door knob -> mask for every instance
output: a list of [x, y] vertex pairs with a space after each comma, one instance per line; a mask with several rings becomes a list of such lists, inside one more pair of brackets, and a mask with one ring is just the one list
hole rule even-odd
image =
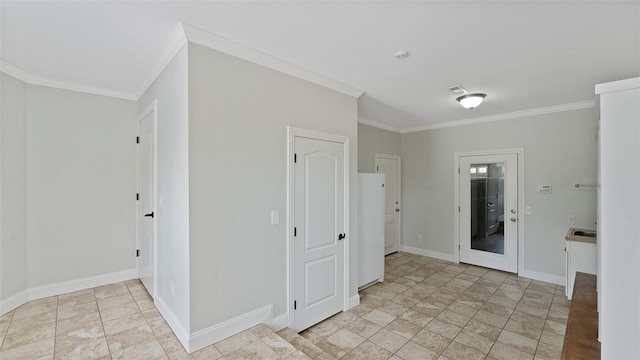
[[150, 212], [152, 213], [145, 214], [144, 217], [149, 217], [154, 218], [154, 212]]
[[513, 215], [514, 213], [515, 215], [516, 211], [515, 209], [511, 209], [510, 211]]
[[396, 212], [400, 212], [400, 209], [396, 208], [398, 209], [395, 209]]
[[340, 233], [342, 234], [338, 234], [338, 240], [343, 240], [346, 236], [346, 234], [344, 233]]
[[515, 218], [511, 218], [510, 220], [511, 222], [515, 222], [518, 220]]

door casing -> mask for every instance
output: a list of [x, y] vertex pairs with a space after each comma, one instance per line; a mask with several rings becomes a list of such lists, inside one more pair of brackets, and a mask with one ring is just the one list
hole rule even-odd
[[453, 209], [454, 213], [454, 237], [455, 241], [454, 252], [454, 257], [459, 264], [460, 260], [460, 233], [459, 229], [460, 221], [460, 214], [459, 210], [460, 202], [460, 176], [459, 171], [460, 157], [469, 156], [499, 155], [506, 154], [515, 154], [517, 157], [518, 167], [517, 171], [518, 175], [518, 191], [518, 203], [517, 207], [519, 216], [519, 221], [517, 222], [518, 230], [518, 274], [524, 274], [525, 265], [524, 252], [524, 235], [525, 221], [524, 206], [525, 202], [524, 195], [524, 155], [525, 153], [523, 148], [507, 149], [487, 150], [463, 152], [454, 152], [454, 205]]
[[[344, 152], [344, 207], [344, 229], [351, 229], [349, 220], [350, 202], [350, 188], [349, 141], [349, 137], [293, 127], [287, 127], [288, 136], [287, 145], [287, 255], [287, 302], [288, 326], [294, 329], [294, 296], [295, 292], [294, 283], [294, 264], [295, 260], [294, 253], [294, 221], [293, 223], [295, 209], [294, 204], [294, 154], [295, 150], [294, 146], [296, 137], [304, 137], [319, 140], [337, 142], [343, 144]], [[344, 247], [343, 252], [344, 256], [343, 263], [343, 311], [349, 310], [349, 297], [350, 280], [349, 264], [350, 255], [349, 251], [351, 234], [347, 232], [347, 236], [342, 242]]]

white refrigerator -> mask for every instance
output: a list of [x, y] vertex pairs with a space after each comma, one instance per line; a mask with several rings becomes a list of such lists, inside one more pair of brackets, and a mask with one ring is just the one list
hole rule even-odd
[[385, 221], [384, 207], [385, 205], [385, 179], [384, 174], [374, 173], [359, 173], [358, 196], [358, 287], [361, 288], [375, 284], [384, 280], [384, 275]]

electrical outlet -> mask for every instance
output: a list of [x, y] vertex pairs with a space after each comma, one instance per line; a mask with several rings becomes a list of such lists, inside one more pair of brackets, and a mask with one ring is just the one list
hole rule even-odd
[[271, 212], [271, 225], [275, 225], [279, 224], [279, 211], [275, 210]]
[[575, 216], [573, 215], [568, 215], [567, 219], [567, 223], [572, 225], [575, 224]]

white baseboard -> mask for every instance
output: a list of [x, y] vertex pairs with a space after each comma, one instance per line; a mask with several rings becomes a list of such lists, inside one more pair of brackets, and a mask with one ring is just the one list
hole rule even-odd
[[564, 276], [560, 276], [544, 273], [537, 272], [528, 270], [525, 270], [523, 274], [519, 274], [520, 276], [531, 279], [564, 286], [566, 282]]
[[43, 298], [96, 287], [137, 278], [137, 273], [136, 269], [132, 269], [95, 276], [46, 285], [28, 289], [29, 297], [29, 301]]
[[438, 259], [452, 262], [457, 263], [458, 261], [454, 255], [417, 248], [404, 245], [400, 245], [400, 251], [401, 251], [418, 255], [430, 257]]
[[189, 352], [189, 333], [180, 322], [177, 317], [174, 313], [166, 303], [160, 296], [156, 296], [154, 303], [157, 309], [165, 320], [187, 352]]
[[0, 300], [0, 316], [1, 316], [13, 310], [29, 301], [28, 294], [28, 290], [23, 290], [18, 293], [11, 296], [5, 299]]
[[349, 309], [351, 309], [360, 304], [360, 298], [358, 292], [357, 294], [351, 297], [350, 296], [349, 303]]
[[283, 329], [289, 326], [289, 315], [290, 314], [287, 313], [283, 314], [273, 318], [270, 324], [266, 324], [268, 327], [274, 331], [278, 331]]
[[96, 287], [137, 278], [137, 272], [135, 268], [127, 270], [89, 277], [30, 288], [23, 291], [6, 299], [0, 300], [0, 315], [4, 314], [20, 306], [29, 301], [36, 300], [52, 296], [55, 296], [67, 293]]
[[267, 305], [223, 322], [202, 330], [197, 331], [191, 334], [188, 345], [187, 350], [190, 353], [194, 352], [252, 327], [263, 323], [267, 324], [271, 322], [272, 318], [272, 311], [273, 305]]

